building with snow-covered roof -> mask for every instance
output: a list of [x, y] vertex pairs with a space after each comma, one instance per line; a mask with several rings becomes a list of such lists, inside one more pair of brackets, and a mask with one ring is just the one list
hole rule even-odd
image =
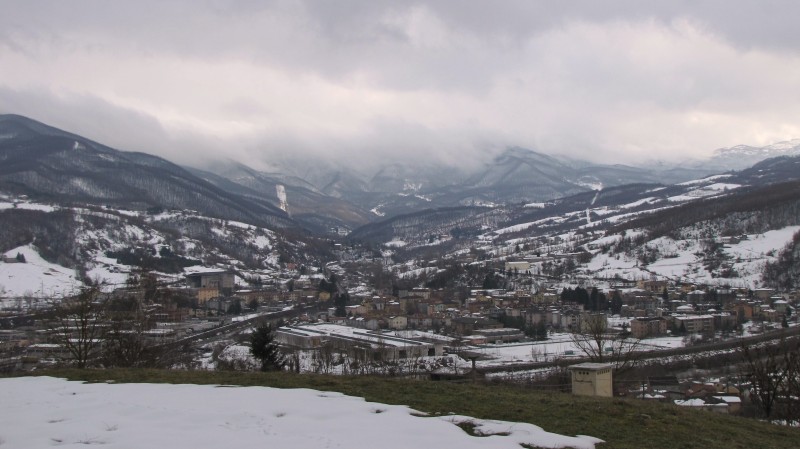
[[713, 396], [714, 399], [722, 402], [728, 405], [728, 411], [731, 413], [736, 413], [740, 411], [742, 407], [742, 401], [739, 396], [724, 395], [720, 396]]
[[780, 315], [781, 314], [785, 315], [789, 307], [789, 303], [785, 300], [781, 298], [779, 299], [774, 299], [772, 302], [772, 308], [777, 311]]
[[640, 339], [664, 335], [666, 334], [668, 326], [668, 319], [661, 317], [653, 317], [651, 318], [634, 318], [630, 323], [630, 330], [632, 337]]
[[518, 342], [524, 339], [524, 335], [521, 330], [514, 328], [497, 328], [493, 329], [479, 329], [474, 331], [475, 335], [484, 336], [487, 342], [499, 344], [513, 342]]
[[708, 410], [719, 413], [728, 413], [728, 404], [723, 401], [719, 401], [708, 398], [690, 398], [692, 399], [679, 400], [675, 400], [674, 403], [679, 406], [685, 407], [689, 407]]
[[286, 326], [277, 329], [275, 333], [276, 341], [286, 346], [304, 349], [312, 349], [327, 345], [342, 351], [359, 353], [371, 360], [389, 360], [430, 356], [441, 356], [443, 352], [444, 342], [438, 343], [434, 342], [402, 337], [394, 332], [382, 331], [374, 331], [346, 326], [325, 323], [297, 326]]
[[502, 324], [494, 320], [482, 317], [460, 317], [452, 320], [452, 324], [456, 333], [460, 335], [467, 335], [471, 334], [478, 329], [486, 329], [499, 328], [503, 327]]
[[714, 332], [714, 315], [677, 315], [672, 317], [675, 327], [679, 329], [684, 330], [689, 333], [698, 333], [709, 334]]
[[235, 274], [228, 271], [209, 271], [207, 272], [199, 272], [186, 275], [186, 282], [193, 288], [214, 288], [218, 289], [221, 295], [227, 296], [232, 294], [235, 287]]
[[660, 294], [667, 288], [668, 284], [666, 280], [641, 280], [637, 282], [637, 288], [638, 288], [650, 293]]
[[753, 295], [758, 299], [765, 301], [769, 300], [772, 295], [774, 294], [774, 290], [769, 288], [758, 288], [753, 290]]
[[50, 358], [61, 360], [71, 359], [73, 357], [71, 353], [64, 345], [51, 343], [36, 343], [28, 346], [23, 356], [23, 361], [36, 363], [39, 359]]

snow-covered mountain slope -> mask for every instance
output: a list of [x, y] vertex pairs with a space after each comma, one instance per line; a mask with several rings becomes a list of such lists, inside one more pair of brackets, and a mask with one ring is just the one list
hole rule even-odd
[[591, 260], [582, 270], [585, 274], [598, 279], [610, 279], [619, 278], [632, 280], [656, 278], [689, 283], [747, 288], [756, 288], [765, 285], [764, 278], [765, 264], [777, 262], [781, 249], [791, 242], [795, 234], [800, 230], [800, 226], [789, 226], [761, 233], [743, 234], [733, 238], [719, 238], [715, 236], [713, 224], [705, 224], [676, 232], [677, 237], [660, 237], [648, 240], [628, 250], [618, 249], [624, 237], [620, 236], [615, 239], [602, 238], [588, 243], [588, 247], [597, 247]]
[[701, 199], [709, 199], [726, 195], [743, 186], [729, 175], [716, 175], [671, 186], [652, 184], [635, 184], [609, 187], [598, 191], [591, 191], [543, 203], [536, 203], [536, 208], [523, 204], [500, 206], [485, 208], [446, 208], [424, 211], [395, 217], [359, 228], [351, 234], [351, 238], [385, 242], [399, 239], [413, 246], [427, 244], [431, 235], [443, 235], [453, 233], [457, 239], [460, 235], [513, 236], [523, 231], [542, 235], [552, 232], [573, 229], [603, 229], [651, 213]]
[[[322, 193], [315, 186], [300, 178], [280, 173], [264, 173], [234, 162], [230, 161], [214, 167], [213, 172], [189, 168], [188, 170], [205, 180], [222, 189], [255, 201], [267, 201], [280, 206], [285, 205], [287, 214], [313, 231], [321, 234], [330, 233], [332, 228], [340, 228], [348, 230], [370, 222], [375, 216], [371, 213], [358, 207], [350, 201]], [[286, 198], [281, 198], [277, 193], [281, 189]]]
[[161, 158], [147, 154], [119, 151], [82, 137], [15, 115], [0, 115], [0, 134], [8, 136], [0, 141], [0, 190], [63, 204], [75, 202], [113, 205], [117, 207], [141, 210], [160, 208], [197, 210], [208, 216], [243, 221], [277, 228], [297, 225], [284, 212], [268, 201], [240, 196], [219, 188], [190, 173], [186, 170]]
[[781, 142], [761, 147], [756, 147], [745, 145], [740, 145], [728, 148], [722, 148], [715, 151], [710, 163], [711, 165], [726, 169], [739, 170], [755, 164], [766, 159], [783, 156], [795, 156], [800, 155], [800, 138], [787, 141]]
[[[437, 249], [444, 254], [443, 259], [470, 261], [482, 260], [497, 267], [507, 260], [534, 260], [534, 272], [549, 276], [577, 276], [588, 281], [638, 280], [653, 277], [709, 284], [752, 287], [775, 283], [774, 277], [765, 274], [769, 266], [783, 260], [781, 254], [800, 229], [800, 184], [798, 180], [772, 184], [767, 180], [797, 178], [800, 170], [788, 174], [799, 158], [782, 158], [763, 162], [743, 172], [712, 176], [674, 185], [628, 185], [589, 192], [529, 207], [499, 207], [487, 210], [426, 216], [425, 212], [376, 223], [353, 234], [361, 238], [378, 237], [386, 246], [386, 251], [400, 262], [392, 270], [413, 274], [422, 269], [430, 277], [426, 262], [418, 258]], [[782, 261], [791, 267], [793, 262]]]
[[[459, 234], [464, 234], [463, 214], [472, 215], [474, 223], [469, 230], [472, 235], [502, 235], [506, 238], [512, 238], [521, 231], [538, 235], [571, 230], [604, 230], [618, 227], [630, 221], [643, 221], [648, 216], [671, 209], [681, 210], [696, 209], [716, 210], [713, 205], [725, 204], [730, 211], [736, 211], [737, 198], [744, 198], [752, 209], [767, 201], [789, 201], [796, 186], [790, 182], [800, 179], [800, 157], [768, 159], [740, 172], [714, 175], [670, 185], [641, 183], [607, 187], [545, 202], [489, 206], [489, 211], [477, 209], [471, 213], [469, 208], [436, 209], [394, 217], [368, 225], [353, 232], [352, 237], [380, 242], [402, 240], [412, 247], [416, 244], [427, 244], [430, 235], [446, 234], [454, 230]], [[408, 232], [407, 223], [413, 223], [413, 231]], [[450, 217], [449, 222], [442, 217]], [[687, 215], [680, 211], [679, 216]]]
[[[678, 170], [659, 167], [638, 167], [615, 164], [600, 164], [551, 156], [524, 148], [508, 148], [486, 161], [455, 161], [449, 164], [429, 160], [393, 162], [361, 170], [321, 161], [295, 160], [288, 158], [274, 162], [273, 173], [259, 175], [272, 179], [281, 174], [287, 185], [298, 189], [313, 186], [312, 190], [340, 199], [373, 213], [372, 220], [445, 207], [506, 205], [521, 202], [540, 202], [600, 188], [638, 182], [660, 182], [689, 180], [699, 173], [706, 174], [714, 171], [706, 169]], [[218, 175], [238, 184], [252, 182], [253, 176], [238, 169], [231, 171], [222, 163], [211, 169]]]
[[[31, 296], [44, 300], [72, 292], [89, 281], [98, 281], [110, 289], [124, 284], [132, 270], [143, 268], [159, 273], [165, 280], [172, 280], [186, 272], [206, 268], [235, 270], [240, 283], [271, 278], [281, 271], [286, 262], [319, 266], [319, 258], [325, 247], [315, 247], [313, 238], [288, 238], [279, 232], [237, 221], [210, 218], [192, 211], [169, 211], [153, 213], [96, 206], [71, 207], [38, 203], [22, 198], [5, 196], [0, 202], [0, 219], [5, 225], [0, 231], [0, 246], [11, 249], [3, 251], [6, 256], [14, 259], [19, 252], [25, 263], [0, 263], [0, 296], [12, 301], [21, 296]], [[22, 242], [23, 246], [14, 246], [14, 242]]]

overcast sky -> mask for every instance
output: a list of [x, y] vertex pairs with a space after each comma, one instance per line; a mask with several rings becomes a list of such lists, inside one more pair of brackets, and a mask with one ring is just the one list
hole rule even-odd
[[330, 155], [340, 160], [371, 161], [402, 158], [433, 159], [455, 163], [483, 158], [511, 145], [602, 162], [639, 162], [651, 159], [677, 160], [706, 157], [716, 148], [740, 144], [763, 145], [800, 136], [800, 1], [591, 1], [434, 1], [430, 2], [326, 1], [25, 1], [0, 0], [0, 112], [26, 115], [119, 148], [154, 153], [179, 163], [196, 165], [217, 155], [261, 165], [280, 155]]

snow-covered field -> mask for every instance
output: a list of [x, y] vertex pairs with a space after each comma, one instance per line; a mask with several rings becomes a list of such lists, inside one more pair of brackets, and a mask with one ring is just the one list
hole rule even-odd
[[[0, 263], [0, 302], [3, 297], [20, 297], [27, 296], [39, 298], [46, 297], [59, 297], [67, 294], [71, 294], [78, 290], [82, 283], [75, 278], [75, 271], [56, 264], [50, 263], [43, 259], [36, 250], [29, 245], [25, 245], [5, 252], [4, 256], [14, 258], [18, 253], [24, 257], [25, 263]], [[2, 303], [2, 307], [12, 305]]]
[[478, 366], [494, 366], [512, 363], [527, 362], [536, 362], [552, 360], [555, 358], [565, 357], [571, 350], [574, 355], [582, 355], [568, 336], [557, 336], [548, 341], [522, 344], [486, 345], [476, 349], [469, 348], [470, 350], [482, 354], [486, 359], [477, 361]]
[[[96, 445], [106, 448], [149, 448], [266, 447], [286, 449], [329, 448], [461, 448], [519, 449], [520, 444], [542, 447], [594, 448], [601, 440], [585, 436], [571, 437], [547, 432], [531, 424], [477, 419], [455, 415], [427, 417], [407, 407], [369, 402], [339, 393], [302, 389], [151, 384], [87, 384], [46, 377], [0, 379], [0, 447], [16, 448], [86, 447]], [[492, 436], [482, 437], [470, 436], [454, 423], [471, 422], [475, 424], [475, 432]]]
[[[468, 349], [481, 354], [486, 358], [477, 362], [478, 366], [494, 366], [524, 362], [540, 362], [549, 361], [560, 358], [581, 357], [586, 356], [574, 343], [569, 334], [565, 333], [552, 334], [548, 341], [516, 344], [488, 345]], [[657, 338], [641, 340], [638, 347], [643, 350], [648, 349], [684, 347], [685, 343], [682, 337], [662, 337]]]

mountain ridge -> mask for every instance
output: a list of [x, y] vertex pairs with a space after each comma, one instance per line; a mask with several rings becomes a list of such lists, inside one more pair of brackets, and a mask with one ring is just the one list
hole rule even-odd
[[144, 209], [155, 208], [193, 209], [205, 212], [211, 216], [228, 217], [275, 227], [296, 226], [282, 210], [270, 204], [237, 197], [195, 176], [185, 169], [164, 159], [145, 153], [120, 151], [90, 140], [17, 115], [2, 115], [0, 119], [0, 156], [0, 186], [9, 191], [34, 197], [79, 202], [91, 202]]

